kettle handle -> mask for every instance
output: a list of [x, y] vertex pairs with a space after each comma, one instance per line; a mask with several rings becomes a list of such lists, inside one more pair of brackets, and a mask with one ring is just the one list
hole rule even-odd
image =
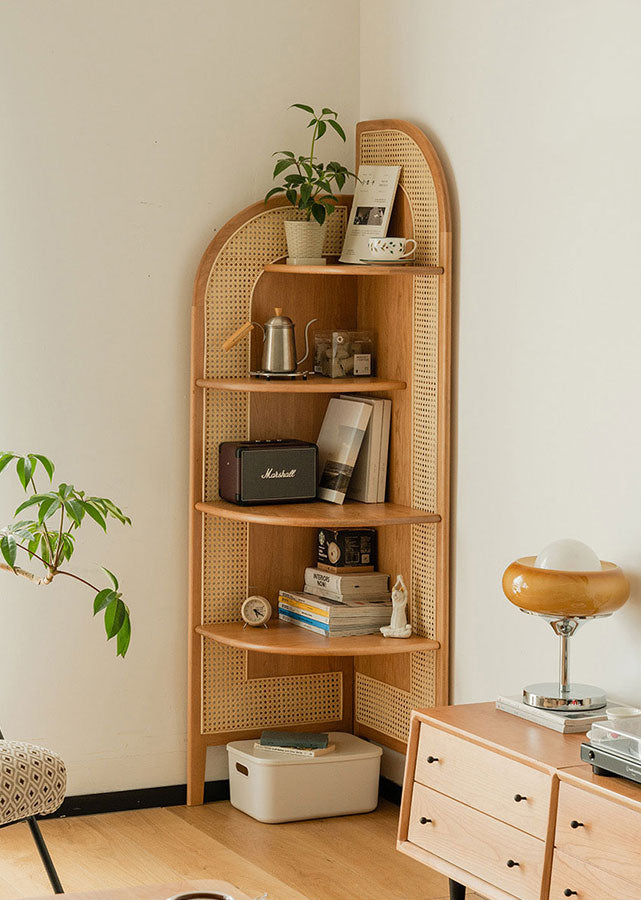
[[224, 341], [221, 346], [224, 351], [228, 351], [241, 341], [244, 337], [252, 331], [255, 325], [259, 327], [263, 332], [263, 338], [264, 336], [264, 328], [258, 323], [246, 322]]
[[296, 366], [300, 365], [308, 356], [310, 351], [309, 344], [309, 329], [311, 325], [319, 320], [315, 318], [308, 322], [305, 328], [305, 354], [301, 359], [297, 361]]

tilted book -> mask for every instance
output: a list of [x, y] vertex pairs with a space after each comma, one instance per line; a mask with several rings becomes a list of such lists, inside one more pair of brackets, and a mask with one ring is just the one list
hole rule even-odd
[[347, 225], [340, 261], [344, 263], [360, 264], [370, 257], [368, 245], [369, 238], [380, 238], [386, 236], [401, 170], [401, 166], [360, 165], [352, 205]]
[[287, 732], [271, 730], [265, 730], [261, 733], [260, 744], [263, 748], [267, 746], [313, 748], [323, 748], [328, 746], [329, 742], [329, 733], [319, 732]]
[[318, 498], [340, 504], [344, 502], [348, 487], [371, 414], [372, 407], [365, 403], [331, 398], [321, 428], [317, 442], [319, 455], [319, 467], [320, 477], [318, 491]]
[[386, 489], [389, 440], [391, 417], [391, 400], [382, 398], [361, 397], [345, 394], [339, 397], [347, 401], [368, 403], [372, 408], [372, 412], [350, 481], [347, 493], [348, 497], [365, 503], [384, 502]]

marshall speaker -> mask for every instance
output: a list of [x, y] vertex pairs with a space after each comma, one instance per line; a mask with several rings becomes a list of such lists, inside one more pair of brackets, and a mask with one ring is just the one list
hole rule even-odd
[[219, 492], [222, 499], [240, 505], [251, 505], [311, 501], [316, 499], [318, 458], [317, 444], [301, 441], [284, 439], [269, 441], [248, 441], [222, 442], [219, 447]]

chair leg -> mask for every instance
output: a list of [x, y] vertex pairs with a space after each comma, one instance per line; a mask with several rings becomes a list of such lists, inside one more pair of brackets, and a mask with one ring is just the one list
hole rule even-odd
[[47, 847], [36, 819], [33, 815], [27, 819], [33, 838], [55, 894], [63, 894], [64, 891]]
[[465, 900], [466, 892], [466, 887], [452, 879], [449, 879], [449, 892], [450, 900]]

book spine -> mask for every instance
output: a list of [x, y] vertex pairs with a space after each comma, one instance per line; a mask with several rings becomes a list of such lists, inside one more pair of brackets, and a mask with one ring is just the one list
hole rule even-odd
[[316, 568], [309, 567], [305, 569], [305, 584], [328, 589], [330, 591], [337, 593], [341, 593], [341, 585], [346, 582], [341, 575], [336, 575], [326, 572], [317, 570]]
[[331, 604], [323, 603], [323, 598], [315, 599], [308, 590], [301, 595], [293, 592], [279, 591], [279, 601], [282, 600], [287, 603], [302, 604], [320, 614], [328, 614]]
[[291, 624], [299, 626], [320, 634], [327, 635], [329, 634], [329, 625], [326, 625], [319, 623], [293, 612], [288, 611], [284, 614], [279, 612], [279, 618]]
[[391, 411], [392, 401], [385, 399], [384, 403], [382, 428], [381, 435], [381, 447], [379, 465], [379, 476], [377, 494], [378, 502], [385, 502], [387, 478], [390, 433], [391, 417]]
[[278, 608], [287, 614], [291, 612], [303, 615], [310, 620], [319, 622], [319, 624], [328, 624], [329, 620], [329, 614], [325, 614], [315, 609], [304, 604], [300, 604], [279, 600]]
[[389, 602], [390, 598], [390, 593], [375, 593], [377, 594], [365, 595], [360, 594], [356, 595], [348, 595], [335, 593], [315, 585], [306, 585], [306, 593], [311, 593], [323, 598], [341, 603], [358, 600], [368, 603]]

